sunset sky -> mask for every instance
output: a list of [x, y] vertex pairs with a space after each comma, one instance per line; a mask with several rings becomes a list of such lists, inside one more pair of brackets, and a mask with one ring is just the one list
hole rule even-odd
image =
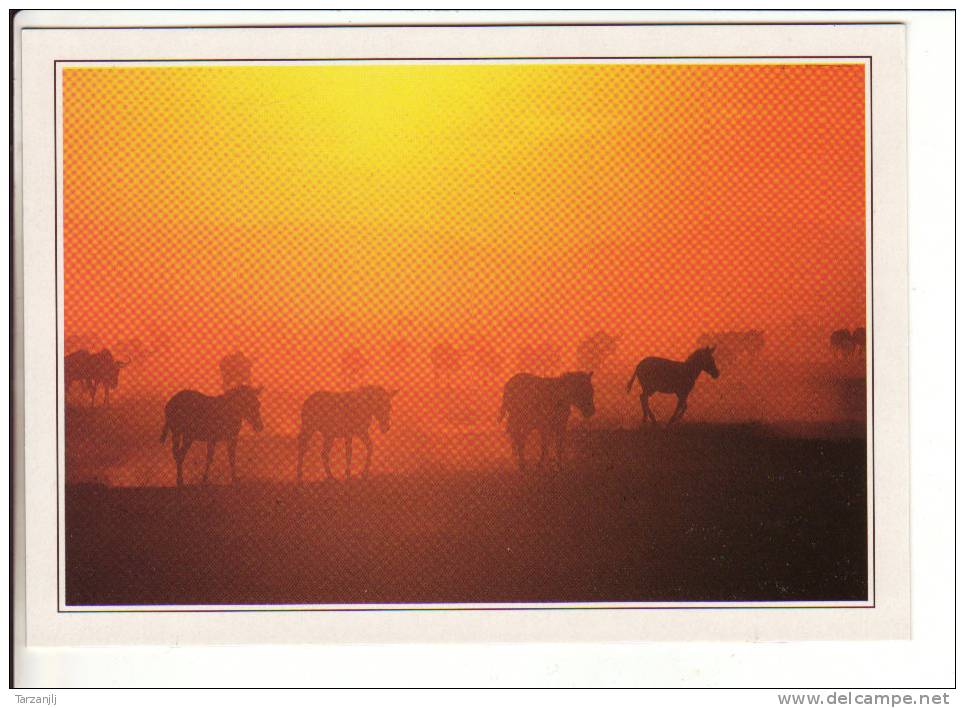
[[780, 327], [799, 317], [825, 329], [863, 325], [865, 318], [865, 81], [863, 65], [535, 64], [71, 67], [63, 71], [64, 299], [66, 334], [94, 332], [105, 342], [164, 334], [179, 355], [171, 369], [172, 382], [209, 381], [212, 361], [238, 347], [277, 360], [282, 375], [304, 380], [333, 365], [332, 351], [353, 344], [376, 351], [378, 339], [405, 336], [426, 347], [443, 338], [485, 337], [509, 352], [525, 339], [552, 339], [571, 352], [580, 338], [600, 328], [619, 334], [634, 352], [684, 357], [701, 331]]

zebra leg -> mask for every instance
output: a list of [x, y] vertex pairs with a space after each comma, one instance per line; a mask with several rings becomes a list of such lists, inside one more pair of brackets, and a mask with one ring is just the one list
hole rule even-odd
[[202, 479], [203, 484], [208, 484], [208, 476], [213, 459], [215, 450], [215, 441], [208, 441], [207, 446], [206, 461]]
[[351, 479], [352, 448], [352, 444], [353, 436], [348, 434], [345, 438], [345, 444], [346, 466], [345, 475], [346, 479]]
[[298, 439], [298, 452], [296, 472], [296, 478], [298, 483], [300, 484], [302, 480], [302, 475], [304, 456], [308, 446], [309, 437], [303, 429], [299, 434]]
[[649, 406], [649, 401], [650, 393], [645, 391], [640, 396], [640, 401], [642, 410], [643, 418], [641, 425], [641, 427], [645, 427], [647, 423], [651, 421], [655, 423], [656, 421], [655, 417]]
[[668, 422], [668, 425], [672, 424], [679, 420], [683, 415], [687, 408], [686, 397], [678, 397], [678, 401], [677, 406], [674, 413]]
[[519, 470], [521, 474], [525, 473], [525, 450], [526, 434], [520, 431], [513, 431], [511, 434], [512, 444], [518, 463]]
[[88, 389], [90, 393], [91, 399], [91, 407], [94, 407], [97, 387], [97, 383], [93, 382], [88, 384]]
[[181, 436], [172, 432], [172, 454], [176, 464], [177, 472], [177, 487], [180, 488], [183, 484], [183, 475], [182, 468], [183, 458], [180, 454], [180, 445], [179, 440]]
[[181, 435], [181, 444], [176, 453], [176, 458], [178, 473], [178, 479], [183, 481], [183, 464], [187, 454], [194, 441], [185, 435]]
[[362, 474], [363, 478], [368, 477], [373, 450], [372, 441], [367, 431], [361, 438], [366, 450], [366, 456]]
[[524, 474], [526, 470], [525, 459], [525, 437], [514, 441], [514, 447], [517, 458], [519, 470], [521, 474]]
[[326, 436], [324, 439], [322, 453], [324, 470], [327, 479], [334, 479], [330, 469], [330, 453], [333, 441], [332, 437]]
[[231, 477], [231, 484], [233, 485], [237, 482], [236, 475], [236, 457], [237, 437], [229, 438], [226, 443]]

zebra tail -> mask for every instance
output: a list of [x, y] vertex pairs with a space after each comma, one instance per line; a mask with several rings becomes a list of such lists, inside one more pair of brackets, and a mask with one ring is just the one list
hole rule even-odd
[[160, 441], [163, 444], [166, 440], [169, 428], [168, 421], [166, 420], [161, 434]]
[[629, 393], [631, 392], [633, 385], [638, 375], [638, 371], [635, 369], [627, 384], [626, 388], [626, 392]]

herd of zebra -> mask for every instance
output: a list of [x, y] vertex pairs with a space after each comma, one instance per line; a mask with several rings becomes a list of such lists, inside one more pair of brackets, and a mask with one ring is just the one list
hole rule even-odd
[[[251, 361], [238, 351], [223, 358], [219, 365], [224, 393], [213, 397], [194, 390], [183, 390], [170, 397], [165, 406], [161, 443], [170, 435], [178, 488], [184, 484], [183, 465], [188, 452], [196, 441], [208, 445], [203, 479], [206, 483], [218, 442], [226, 444], [232, 483], [236, 476], [236, 445], [242, 425], [246, 422], [257, 432], [263, 429], [259, 399], [262, 389], [251, 386]], [[574, 407], [587, 419], [595, 414], [593, 371], [571, 371], [558, 376], [539, 376], [529, 373], [517, 373], [504, 383], [498, 421], [506, 420], [506, 430], [521, 473], [526, 469], [524, 450], [528, 438], [536, 431], [540, 445], [539, 465], [544, 466], [550, 446], [555, 447], [557, 470], [562, 470], [567, 422]], [[322, 459], [326, 476], [331, 479], [330, 454], [334, 441], [345, 440], [346, 478], [351, 476], [353, 438], [361, 440], [366, 451], [362, 477], [369, 473], [373, 450], [370, 428], [375, 421], [383, 434], [389, 432], [392, 400], [400, 391], [379, 386], [363, 386], [347, 391], [316, 391], [303, 402], [297, 439], [296, 479], [302, 481], [305, 455], [312, 437], [322, 435]], [[763, 331], [717, 333], [713, 344], [704, 336], [698, 339], [698, 347], [684, 362], [649, 356], [638, 363], [625, 387], [628, 394], [638, 382], [644, 424], [658, 422], [648, 402], [655, 393], [675, 394], [678, 403], [667, 424], [676, 423], [687, 411], [687, 399], [702, 372], [716, 379], [720, 374], [714, 354], [729, 362], [758, 355], [764, 345]], [[120, 370], [129, 362], [115, 360], [107, 348], [95, 354], [85, 350], [74, 351], [65, 358], [65, 389], [79, 381], [91, 395], [92, 405], [98, 386], [105, 388], [105, 406], [109, 400], [109, 391], [117, 387]], [[841, 329], [832, 333], [830, 343], [834, 356], [849, 357], [864, 344], [864, 328], [851, 331]]]
[[[161, 443], [170, 436], [179, 489], [184, 483], [183, 463], [194, 442], [207, 444], [206, 460], [202, 479], [206, 482], [218, 442], [226, 445], [232, 483], [236, 482], [236, 453], [238, 436], [245, 422], [257, 433], [263, 429], [259, 397], [263, 389], [245, 382], [237, 383], [233, 377], [246, 377], [246, 362], [237, 357], [222, 362], [222, 373], [231, 385], [222, 395], [212, 396], [193, 390], [182, 390], [172, 396], [165, 404]], [[521, 473], [526, 469], [524, 450], [527, 439], [536, 431], [540, 441], [540, 465], [544, 465], [550, 444], [555, 444], [557, 469], [562, 469], [566, 426], [573, 406], [587, 419], [595, 414], [593, 372], [576, 370], [553, 378], [518, 372], [504, 384], [499, 420], [504, 420]], [[327, 478], [333, 478], [330, 466], [330, 453], [334, 440], [344, 440], [346, 453], [346, 478], [351, 476], [353, 438], [361, 439], [366, 451], [362, 476], [368, 475], [372, 457], [371, 423], [376, 422], [383, 434], [389, 431], [392, 400], [400, 391], [379, 386], [363, 386], [346, 392], [316, 391], [302, 403], [298, 444], [297, 481], [302, 482], [304, 457], [312, 437], [319, 433], [323, 437], [322, 458]], [[649, 356], [638, 363], [627, 385], [627, 393], [639, 382], [644, 422], [657, 420], [649, 407], [649, 398], [657, 392], [677, 395], [677, 407], [669, 422], [676, 422], [685, 412], [687, 399], [702, 371], [716, 378], [720, 375], [713, 357], [714, 346], [698, 348], [683, 362]], [[126, 362], [115, 361], [107, 349], [95, 354], [83, 350], [69, 354], [65, 361], [65, 386], [81, 381], [89, 392], [103, 384], [106, 392], [117, 386], [119, 372]]]
[[[562, 471], [566, 425], [574, 406], [586, 419], [595, 414], [593, 372], [573, 371], [552, 378], [524, 373], [516, 373], [504, 384], [499, 419], [506, 420], [507, 432], [521, 472], [526, 470], [524, 450], [528, 438], [536, 431], [540, 442], [540, 466], [544, 466], [550, 444], [556, 447], [556, 468]], [[183, 462], [194, 441], [207, 443], [207, 455], [202, 480], [206, 482], [217, 443], [226, 443], [232, 482], [235, 481], [235, 454], [238, 435], [245, 421], [257, 432], [263, 428], [259, 398], [261, 390], [242, 382], [219, 396], [208, 396], [194, 390], [183, 390], [174, 395], [165, 406], [161, 443], [170, 433], [178, 487], [183, 485]], [[368, 476], [373, 450], [370, 428], [375, 421], [383, 434], [389, 432], [392, 400], [400, 391], [379, 386], [364, 386], [350, 391], [316, 391], [306, 399], [301, 408], [296, 477], [301, 483], [305, 455], [312, 437], [319, 433], [323, 438], [322, 457], [326, 478], [334, 479], [330, 465], [330, 453], [335, 440], [345, 440], [346, 478], [351, 476], [353, 439], [362, 440], [366, 454], [361, 476]], [[714, 346], [698, 348], [683, 362], [649, 356], [639, 362], [627, 385], [627, 393], [638, 381], [644, 421], [658, 422], [648, 404], [655, 392], [677, 395], [677, 406], [669, 422], [676, 422], [686, 411], [688, 397], [701, 373], [706, 372], [715, 379], [720, 375], [713, 356]]]

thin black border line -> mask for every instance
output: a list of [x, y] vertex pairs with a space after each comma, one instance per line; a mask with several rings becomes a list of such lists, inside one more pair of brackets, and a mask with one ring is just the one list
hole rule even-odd
[[[59, 399], [60, 336], [57, 283], [59, 272], [57, 233], [61, 217], [58, 206], [60, 166], [57, 154], [58, 143], [57, 96], [58, 65], [64, 63], [74, 64], [153, 63], [176, 64], [196, 62], [229, 63], [256, 61], [265, 64], [294, 61], [303, 62], [333, 63], [371, 61], [391, 61], [402, 62], [425, 61], [441, 62], [452, 61], [559, 61], [568, 59], [594, 61], [669, 59], [760, 59], [867, 59], [869, 100], [866, 109], [871, 115], [867, 149], [872, 157], [869, 165], [870, 171], [871, 203], [869, 210], [871, 265], [871, 318], [872, 324], [871, 347], [872, 388], [871, 435], [871, 508], [872, 512], [871, 537], [871, 568], [872, 592], [870, 605], [754, 605], [749, 603], [731, 606], [576, 606], [551, 607], [522, 605], [505, 607], [484, 606], [480, 607], [342, 607], [292, 608], [286, 604], [278, 605], [220, 609], [215, 606], [202, 606], [198, 609], [127, 609], [100, 609], [64, 610], [60, 609], [60, 503], [61, 499], [59, 429], [60, 408], [58, 399], [56, 448], [57, 454], [56, 496], [58, 501], [57, 516], [57, 614], [154, 613], [349, 612], [516, 611], [585, 610], [706, 610], [875, 609], [877, 584], [874, 492], [875, 488], [874, 403], [874, 343], [873, 298], [874, 270], [873, 249], [874, 241], [873, 218], [874, 175], [873, 168], [873, 76], [871, 55], [752, 55], [748, 56], [689, 56], [673, 57], [645, 56], [597, 57], [589, 56], [567, 57], [437, 57], [421, 58], [415, 57], [254, 59], [106, 60], [54, 60], [54, 92], [55, 228], [54, 232], [56, 384]], [[816, 23], [833, 25], [842, 23]], [[352, 28], [340, 24], [339, 28]], [[472, 25], [452, 25], [458, 27]]]

